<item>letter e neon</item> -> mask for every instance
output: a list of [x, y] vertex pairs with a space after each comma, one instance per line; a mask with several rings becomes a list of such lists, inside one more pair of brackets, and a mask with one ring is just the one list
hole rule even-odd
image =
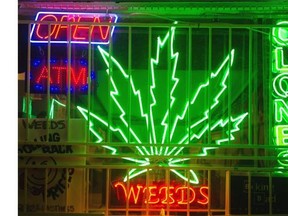
[[276, 141], [277, 146], [278, 145], [288, 145], [288, 125], [277, 125], [279, 126], [275, 126], [274, 129]]

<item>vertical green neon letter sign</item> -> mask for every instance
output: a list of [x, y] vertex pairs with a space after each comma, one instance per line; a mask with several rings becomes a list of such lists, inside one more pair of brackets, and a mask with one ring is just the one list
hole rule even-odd
[[[276, 24], [279, 26], [272, 28], [272, 34], [274, 49], [274, 59], [272, 67], [273, 69], [273, 82], [274, 110], [275, 121], [274, 122], [274, 143], [278, 146], [288, 145], [288, 99], [288, 65], [284, 58], [288, 55], [285, 51], [288, 45], [288, 21], [281, 21]], [[278, 164], [281, 166], [288, 166], [288, 162], [287, 158], [288, 152], [287, 150], [282, 150], [278, 155]]]

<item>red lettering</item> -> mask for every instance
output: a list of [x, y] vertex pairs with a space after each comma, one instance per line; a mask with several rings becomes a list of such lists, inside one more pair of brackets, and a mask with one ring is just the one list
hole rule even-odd
[[[85, 25], [76, 25], [74, 31], [73, 35], [73, 39], [77, 40], [88, 41], [89, 41], [89, 28], [90, 30], [89, 26]], [[80, 20], [86, 21], [90, 17], [85, 16], [87, 17], [82, 17], [80, 16], [77, 21], [79, 23], [82, 21]], [[90, 34], [91, 36], [91, 31], [92, 33], [94, 27], [92, 25], [90, 32], [91, 30]], [[96, 17], [94, 17], [93, 22], [95, 22]]]
[[[65, 34], [63, 35], [67, 35], [68, 31], [67, 33], [68, 25], [64, 24], [63, 26], [63, 24], [59, 24], [55, 33], [54, 39], [56, 39], [54, 40], [60, 39], [59, 36], [60, 35]], [[70, 15], [71, 16], [65, 15], [63, 15], [60, 20], [62, 22], [66, 21], [70, 21], [75, 22], [75, 17]], [[62, 34], [59, 34], [60, 30]]]
[[208, 195], [208, 186], [203, 186], [199, 188], [195, 188], [186, 186], [170, 186], [156, 185], [152, 185], [144, 187], [138, 184], [133, 186], [133, 184], [128, 191], [124, 183], [117, 182], [114, 186], [117, 190], [117, 196], [119, 201], [124, 201], [119, 195], [118, 187], [122, 188], [125, 199], [129, 202], [140, 205], [144, 200], [144, 204], [155, 205], [163, 207], [168, 204], [172, 207], [187, 205], [191, 205], [196, 204], [205, 205], [209, 202]]
[[[48, 69], [45, 65], [42, 69], [40, 74], [36, 80], [36, 83], [40, 83], [42, 80], [43, 79], [48, 79]], [[50, 83], [53, 84], [52, 78], [50, 76]]]
[[[62, 85], [63, 83], [63, 79], [68, 71], [68, 68], [65, 66], [53, 66], [51, 67], [50, 76], [50, 84], [55, 84]], [[88, 76], [86, 67], [79, 67], [77, 72], [75, 69], [71, 67], [71, 83], [76, 86], [85, 85], [87, 84], [87, 76]], [[39, 74], [36, 79], [36, 83], [38, 83], [38, 84], [43, 81], [43, 79], [47, 80], [48, 78], [48, 70], [47, 66], [43, 66], [39, 72], [35, 74]]]
[[159, 202], [159, 198], [157, 198], [157, 186], [150, 186], [146, 187], [145, 187], [143, 191], [144, 194], [147, 188], [148, 188], [148, 196], [146, 200], [145, 201], [145, 205], [146, 203], [151, 204], [157, 204]]
[[[98, 27], [100, 32], [101, 38], [102, 40], [106, 40], [107, 39], [110, 28], [109, 26], [101, 26], [99, 25]], [[109, 21], [107, 22], [111, 23], [112, 19], [109, 15]], [[101, 23], [100, 19], [98, 16], [97, 22], [100, 23]], [[105, 30], [105, 35], [104, 33]]]
[[[178, 187], [176, 190], [176, 192], [177, 194], [179, 190], [181, 193], [181, 198], [182, 199], [178, 200], [178, 204], [182, 204], [180, 205], [186, 204], [187, 206], [188, 202], [188, 187], [186, 186], [181, 186], [183, 187]], [[192, 192], [190, 193], [189, 194], [189, 204], [193, 202], [195, 200], [196, 194], [193, 188], [191, 187], [189, 187], [189, 192]]]
[[117, 183], [113, 186], [116, 188], [119, 186], [122, 188], [125, 196], [126, 200], [130, 200], [131, 197], [134, 202], [134, 204], [138, 203], [139, 196], [141, 188], [142, 188], [144, 187], [140, 185], [136, 185], [137, 189], [138, 189], [136, 193], [135, 194], [135, 190], [133, 186], [132, 187], [131, 186], [128, 194], [127, 196], [127, 192], [126, 188], [123, 183]]
[[[36, 31], [36, 35], [41, 39], [48, 39], [49, 35], [48, 30], [49, 32], [48, 24], [37, 24]], [[57, 21], [57, 17], [54, 15], [47, 15], [43, 16], [40, 20], [41, 21]], [[56, 25], [52, 25], [50, 26], [54, 28], [52, 28], [50, 33], [50, 37], [52, 36], [55, 31], [56, 27]]]
[[67, 67], [60, 67], [54, 66], [56, 67], [52, 67], [52, 70], [56, 70], [57, 76], [57, 84], [63, 83], [62, 82], [62, 78], [61, 80], [62, 76], [62, 71], [64, 70], [65, 73], [67, 71]]
[[204, 205], [208, 204], [209, 199], [208, 198], [208, 187], [206, 186], [202, 186], [200, 189], [200, 193], [204, 198], [200, 200], [197, 201], [198, 203]]
[[78, 72], [78, 77], [76, 77], [74, 70], [71, 70], [72, 80], [72, 82], [76, 85], [78, 85], [80, 81], [82, 81], [81, 84], [83, 85], [87, 83], [87, 71], [85, 67], [82, 67], [80, 70], [79, 74]]
[[[111, 23], [117, 21], [117, 16], [113, 14], [110, 15], [98, 13], [93, 14], [85, 13], [74, 13], [56, 12], [49, 14], [45, 12], [39, 12], [37, 16], [37, 21], [46, 21], [51, 23], [51, 27], [50, 34], [48, 28], [48, 24], [35, 24], [32, 29], [31, 36], [31, 42], [44, 41], [46, 42], [49, 36], [50, 36], [52, 44], [53, 43], [69, 42], [67, 31], [69, 24], [63, 22], [69, 22], [73, 23], [71, 26], [71, 41], [74, 43], [78, 43], [89, 42], [89, 36], [92, 44], [99, 43], [103, 43], [108, 42], [110, 29], [110, 25], [95, 25], [102, 23]], [[55, 22], [61, 22], [59, 23], [55, 24]], [[113, 31], [110, 32], [113, 33]]]
[[163, 199], [161, 203], [164, 204], [168, 204], [166, 203], [173, 204], [175, 203], [174, 197], [173, 199], [174, 192], [173, 194], [174, 190], [174, 187], [172, 186], [166, 187], [168, 186], [163, 186], [165, 187], [161, 187], [159, 191], [159, 194], [161, 194], [161, 191], [164, 190], [165, 192], [164, 191], [165, 196], [164, 201]]

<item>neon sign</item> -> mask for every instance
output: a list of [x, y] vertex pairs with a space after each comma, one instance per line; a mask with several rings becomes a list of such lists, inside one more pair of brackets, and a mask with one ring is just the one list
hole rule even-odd
[[[117, 22], [117, 17], [115, 14], [99, 13], [79, 13], [57, 12], [39, 12], [36, 16], [35, 21], [40, 21], [33, 25], [31, 30], [30, 41], [33, 43], [46, 43], [50, 40], [51, 43], [68, 43], [69, 40], [72, 43], [77, 43], [88, 44], [90, 39], [91, 44], [108, 44], [110, 36], [112, 37], [115, 26], [110, 25]], [[69, 30], [70, 32], [70, 38], [69, 35]]]
[[288, 129], [287, 125], [278, 125], [274, 127], [275, 135], [275, 140], [276, 144], [280, 146], [283, 145], [288, 145]]
[[[209, 77], [206, 77], [205, 81], [192, 86], [187, 85], [187, 77], [177, 69], [179, 52], [175, 52], [174, 47], [174, 42], [176, 27], [171, 27], [166, 34], [158, 37], [155, 52], [151, 57], [149, 62], [150, 66], [147, 72], [148, 81], [146, 89], [137, 86], [137, 73], [131, 74], [121, 65], [119, 61], [100, 45], [98, 46], [98, 50], [107, 67], [105, 77], [110, 84], [109, 90], [102, 93], [110, 96], [114, 109], [113, 121], [105, 116], [81, 106], [77, 106], [78, 110], [89, 123], [89, 129], [95, 138], [95, 142], [100, 143], [104, 141], [105, 137], [99, 132], [99, 128], [104, 128], [110, 131], [118, 140], [127, 143], [127, 147], [134, 145], [131, 149], [136, 155], [140, 155], [140, 158], [128, 157], [122, 157], [122, 159], [135, 163], [138, 167], [130, 170], [128, 175], [123, 178], [124, 182], [143, 174], [149, 170], [147, 166], [151, 165], [160, 166], [163, 164], [170, 167], [171, 172], [178, 177], [191, 184], [199, 184], [199, 180], [196, 173], [192, 169], [187, 172], [176, 168], [191, 160], [190, 155], [185, 158], [179, 156], [185, 148], [192, 146], [196, 146], [199, 139], [212, 131], [219, 129], [228, 132], [215, 141], [215, 146], [211, 147], [202, 148], [202, 152], [196, 153], [194, 155], [206, 156], [208, 150], [217, 148], [223, 143], [235, 140], [234, 134], [240, 130], [240, 125], [248, 115], [248, 112], [232, 115], [228, 115], [224, 114], [219, 118], [209, 121], [210, 114], [216, 110], [219, 105], [227, 89], [227, 82], [234, 59], [235, 50], [233, 48], [215, 70], [209, 72]], [[209, 91], [209, 86], [213, 86], [214, 90], [210, 95], [211, 102], [208, 106], [204, 106], [199, 110], [197, 104], [203, 103], [203, 95]], [[132, 108], [133, 116], [137, 116], [137, 119], [142, 122], [141, 126], [134, 126], [129, 115]], [[103, 145], [103, 147], [110, 150], [112, 154], [121, 154], [120, 149], [113, 146]], [[163, 50], [168, 49], [169, 56], [166, 64], [160, 64], [163, 59]], [[150, 159], [150, 156], [169, 156], [168, 160], [156, 160]], [[182, 86], [187, 86], [191, 92], [188, 96], [184, 94]], [[197, 114], [196, 118], [189, 117], [189, 110], [195, 110]], [[162, 92], [167, 92], [167, 104], [161, 103], [165, 97]], [[194, 119], [189, 124], [183, 123], [189, 118]], [[176, 143], [180, 146], [171, 146], [172, 143]], [[142, 145], [149, 142], [150, 146]], [[166, 65], [171, 65], [167, 71]]]
[[[273, 43], [274, 47], [273, 63], [272, 76], [273, 74], [273, 94], [274, 98], [273, 102], [274, 108], [274, 128], [273, 126], [274, 134], [274, 142], [277, 146], [281, 146], [288, 145], [288, 99], [288, 66], [287, 62], [288, 32], [288, 28], [282, 26], [288, 24], [288, 21], [282, 21], [277, 23], [277, 27], [272, 28]], [[279, 152], [278, 157], [282, 157], [285, 159], [278, 159], [278, 163], [282, 166], [288, 166], [288, 162], [287, 158], [288, 152], [287, 150]]]
[[163, 183], [159, 183], [147, 186], [140, 184], [130, 184], [129, 189], [126, 184], [122, 182], [116, 182], [113, 186], [116, 190], [116, 194], [118, 201], [127, 202], [132, 205], [142, 205], [143, 203], [159, 207], [163, 207], [168, 204], [171, 207], [182, 207], [187, 208], [187, 205], [194, 206], [196, 205], [204, 207], [209, 203], [208, 194], [208, 186], [194, 187], [185, 185], [181, 185], [177, 184], [168, 186]]
[[[68, 88], [67, 79], [70, 70], [70, 91], [75, 92], [83, 93], [87, 92], [88, 88], [88, 66], [86, 60], [81, 59], [72, 63], [70, 69], [68, 67], [67, 61], [61, 60], [55, 61], [57, 60], [52, 60], [50, 64], [50, 78], [49, 75], [49, 70], [46, 64], [41, 62], [40, 60], [34, 60], [34, 63], [32, 64], [30, 81], [31, 85], [30, 91], [33, 93], [47, 93], [48, 80], [49, 78], [50, 92], [53, 93], [59, 93], [57, 94], [67, 93]], [[91, 75], [91, 80], [95, 80], [95, 74], [92, 70]]]

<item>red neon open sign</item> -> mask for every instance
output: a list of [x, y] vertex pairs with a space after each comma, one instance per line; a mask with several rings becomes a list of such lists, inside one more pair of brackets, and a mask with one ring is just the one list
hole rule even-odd
[[90, 39], [91, 44], [109, 44], [110, 32], [112, 37], [115, 26], [110, 26], [109, 23], [117, 23], [117, 15], [113, 14], [99, 13], [79, 13], [57, 12], [39, 12], [36, 16], [35, 21], [40, 21], [33, 25], [31, 30], [30, 41], [33, 43], [46, 43], [50, 40], [51, 43], [67, 43], [71, 38], [71, 43], [77, 43], [88, 44]]

